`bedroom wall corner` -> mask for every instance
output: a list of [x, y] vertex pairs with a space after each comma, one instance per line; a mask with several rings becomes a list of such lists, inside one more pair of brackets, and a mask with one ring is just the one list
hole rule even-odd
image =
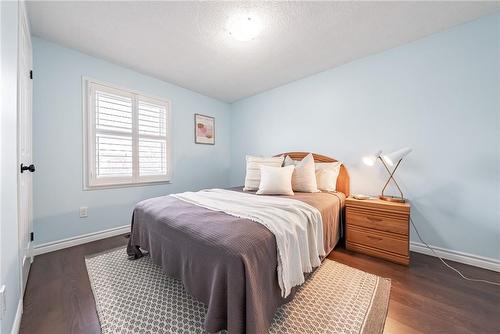
[[[34, 215], [35, 247], [90, 234], [97, 234], [129, 224], [134, 204], [144, 199], [176, 192], [212, 187], [224, 187], [229, 184], [230, 152], [230, 108], [228, 104], [132, 70], [33, 36], [34, 80], [33, 121], [33, 155], [37, 170], [34, 180]], [[173, 170], [172, 183], [166, 184], [84, 191], [82, 179], [83, 168], [82, 149], [82, 76], [88, 77], [170, 100], [172, 104], [172, 142]], [[216, 145], [194, 144], [194, 116], [195, 112], [216, 117]], [[88, 218], [79, 218], [79, 206], [88, 206]]]
[[[231, 186], [242, 185], [245, 173], [245, 154], [268, 155], [289, 151], [312, 151], [342, 160], [350, 171], [352, 193], [379, 194], [387, 175], [381, 166], [370, 168], [362, 164], [361, 157], [381, 149], [390, 151], [403, 146], [411, 146], [414, 150], [403, 163], [396, 177], [412, 204], [412, 216], [418, 229], [428, 243], [440, 248], [500, 260], [500, 15], [499, 12], [378, 54], [372, 55], [233, 103], [232, 107]], [[412, 231], [412, 242], [419, 241]]]

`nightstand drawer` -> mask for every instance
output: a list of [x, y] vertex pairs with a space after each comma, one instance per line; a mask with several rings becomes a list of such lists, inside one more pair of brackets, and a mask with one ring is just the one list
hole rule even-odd
[[402, 216], [393, 216], [377, 214], [375, 211], [367, 212], [363, 212], [359, 210], [350, 210], [348, 207], [347, 212], [347, 224], [373, 229], [381, 231], [395, 233], [400, 234], [406, 236], [408, 235], [408, 221]]
[[400, 254], [398, 255], [408, 256], [408, 242], [407, 238], [401, 237], [393, 236], [383, 233], [378, 233], [371, 230], [360, 228], [351, 225], [347, 232], [347, 241], [353, 243], [363, 245], [393, 253]]

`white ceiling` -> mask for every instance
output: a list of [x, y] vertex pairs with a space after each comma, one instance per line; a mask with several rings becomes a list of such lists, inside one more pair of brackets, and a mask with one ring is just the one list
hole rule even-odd
[[[400, 45], [495, 11], [500, 8], [500, 2], [148, 2], [144, 1], [128, 2], [103, 1], [99, 2], [51, 2], [37, 1], [28, 3], [28, 10], [34, 35], [41, 37], [95, 56], [100, 57], [161, 79], [224, 101], [231, 102], [356, 59]], [[264, 30], [254, 41], [240, 42], [231, 38], [225, 30], [225, 24], [232, 14], [241, 12], [259, 16], [264, 23]]]

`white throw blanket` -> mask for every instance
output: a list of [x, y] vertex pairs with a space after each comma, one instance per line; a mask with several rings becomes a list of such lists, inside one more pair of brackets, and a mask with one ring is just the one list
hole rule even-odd
[[278, 273], [278, 281], [284, 298], [288, 296], [292, 288], [305, 282], [304, 273], [308, 273], [321, 264], [320, 257], [325, 255], [323, 244], [323, 227], [321, 213], [315, 208], [301, 201], [287, 198], [256, 195], [221, 189], [209, 189], [196, 192], [187, 192], [170, 195], [183, 201], [216, 211], [222, 211], [230, 215], [251, 220], [263, 225], [275, 235], [277, 245]]

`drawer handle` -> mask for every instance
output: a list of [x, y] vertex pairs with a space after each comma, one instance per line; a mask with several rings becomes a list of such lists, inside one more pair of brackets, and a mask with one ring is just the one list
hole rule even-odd
[[378, 241], [382, 240], [382, 238], [374, 236], [368, 235], [367, 237], [371, 239], [378, 240]]
[[366, 217], [366, 218], [371, 221], [377, 222], [381, 222], [383, 219], [381, 218], [369, 216]]

